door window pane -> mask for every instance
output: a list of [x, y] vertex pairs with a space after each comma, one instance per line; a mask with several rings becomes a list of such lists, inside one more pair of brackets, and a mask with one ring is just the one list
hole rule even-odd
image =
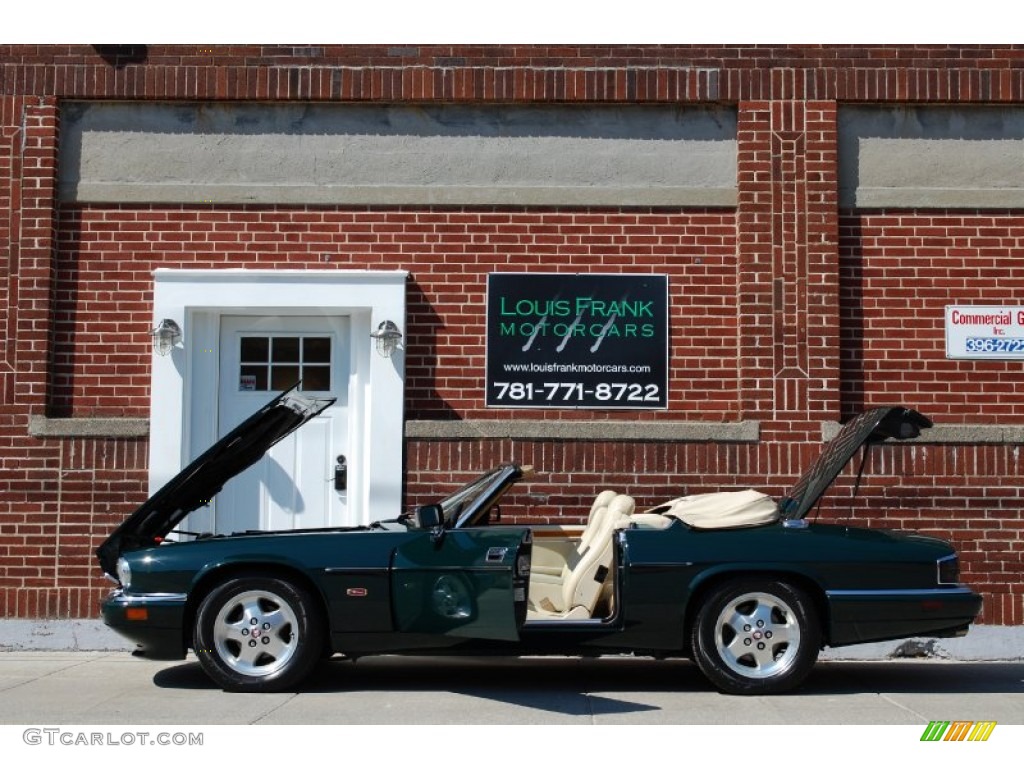
[[328, 337], [307, 337], [303, 339], [303, 363], [330, 363], [331, 359], [331, 339]]
[[242, 365], [240, 370], [239, 391], [267, 391], [267, 366]]
[[266, 335], [262, 336], [245, 336], [240, 338], [239, 391], [283, 391], [301, 380], [301, 391], [331, 391], [332, 338], [328, 336]]
[[330, 366], [308, 365], [304, 365], [302, 371], [302, 387], [303, 391], [328, 391], [331, 389], [330, 384]]
[[[300, 381], [300, 367], [296, 365], [276, 365], [272, 367], [271, 380], [271, 389], [275, 391], [282, 391], [291, 387]], [[303, 385], [302, 389], [306, 389]]]
[[299, 362], [300, 358], [300, 339], [292, 337], [278, 337], [272, 339], [272, 351], [271, 360], [274, 363], [287, 362]]
[[242, 363], [253, 362], [265, 362], [269, 360], [269, 339], [262, 337], [241, 337], [241, 359]]

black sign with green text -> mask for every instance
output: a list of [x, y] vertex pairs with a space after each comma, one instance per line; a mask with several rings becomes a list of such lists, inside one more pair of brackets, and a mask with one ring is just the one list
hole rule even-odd
[[493, 273], [488, 276], [487, 307], [487, 359], [486, 406], [501, 407], [618, 409], [662, 409], [668, 406], [668, 280], [666, 275]]

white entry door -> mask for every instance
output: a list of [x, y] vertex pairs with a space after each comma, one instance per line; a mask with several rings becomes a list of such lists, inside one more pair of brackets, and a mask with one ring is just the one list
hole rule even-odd
[[217, 433], [221, 437], [275, 396], [300, 381], [301, 392], [337, 398], [334, 405], [274, 446], [261, 461], [227, 483], [215, 500], [215, 531], [221, 534], [252, 529], [284, 530], [353, 524], [348, 518], [346, 478], [349, 460], [348, 414], [350, 341], [348, 317], [273, 317], [221, 316]]

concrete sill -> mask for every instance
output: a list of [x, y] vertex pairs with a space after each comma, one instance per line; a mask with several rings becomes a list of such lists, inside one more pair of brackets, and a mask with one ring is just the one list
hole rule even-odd
[[149, 437], [149, 420], [139, 418], [51, 418], [43, 416], [30, 416], [28, 431], [30, 436], [38, 438], [134, 438]]
[[614, 421], [541, 421], [495, 419], [491, 420], [410, 420], [405, 423], [405, 438], [429, 440], [484, 439], [512, 439], [535, 440], [639, 442], [718, 442], [757, 443], [760, 438], [760, 423], [752, 420], [726, 423], [687, 421], [630, 422]]
[[[966, 425], [938, 425], [923, 431], [920, 437], [900, 442], [927, 444], [1017, 444], [1024, 443], [1024, 426], [978, 425]], [[837, 422], [822, 422], [822, 439], [826, 442], [832, 440], [839, 432], [841, 425]]]

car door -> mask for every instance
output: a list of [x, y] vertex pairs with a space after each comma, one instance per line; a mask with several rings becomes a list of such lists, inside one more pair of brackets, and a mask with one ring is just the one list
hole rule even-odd
[[393, 557], [391, 573], [394, 616], [399, 631], [484, 639], [517, 640], [526, 615], [532, 536], [527, 528], [480, 527], [433, 532], [425, 531], [397, 547]]

